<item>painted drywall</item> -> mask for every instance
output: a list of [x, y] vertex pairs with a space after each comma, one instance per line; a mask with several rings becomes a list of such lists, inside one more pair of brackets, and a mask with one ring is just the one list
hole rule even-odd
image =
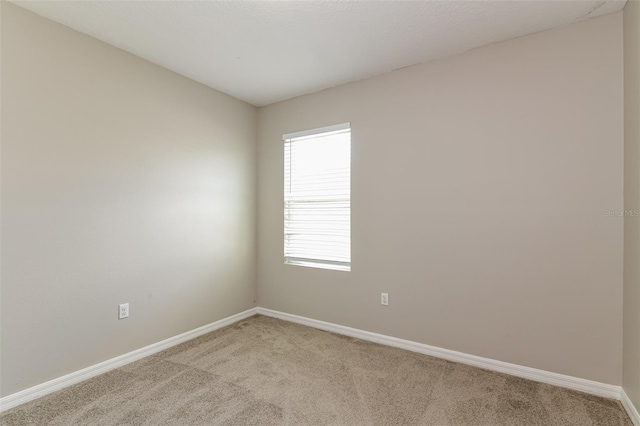
[[640, 218], [638, 214], [640, 210], [640, 43], [640, 1], [632, 0], [627, 3], [623, 12], [624, 16], [624, 135], [624, 207], [625, 211], [624, 222], [624, 317], [623, 388], [637, 409], [640, 410]]
[[[623, 219], [614, 215], [623, 208], [623, 78], [622, 13], [618, 13], [487, 47], [258, 109], [258, 302], [259, 306], [495, 359], [620, 386], [622, 382], [622, 275]], [[343, 272], [283, 265], [283, 151], [282, 134], [350, 121], [352, 126], [352, 271]], [[380, 306], [380, 292], [389, 292], [390, 305]]]
[[[10, 4], [2, 2], [2, 16], [2, 284], [2, 338], [1, 371], [3, 396], [209, 323], [255, 306], [256, 175], [255, 140], [256, 108]], [[129, 301], [132, 315], [127, 320], [117, 320], [117, 304]]]

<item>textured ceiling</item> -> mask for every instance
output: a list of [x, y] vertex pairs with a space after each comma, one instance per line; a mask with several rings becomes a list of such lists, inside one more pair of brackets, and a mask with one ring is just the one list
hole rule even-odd
[[542, 1], [309, 1], [14, 1], [20, 6], [252, 104], [259, 106], [464, 51], [484, 45], [533, 33], [621, 10], [625, 0], [603, 1]]

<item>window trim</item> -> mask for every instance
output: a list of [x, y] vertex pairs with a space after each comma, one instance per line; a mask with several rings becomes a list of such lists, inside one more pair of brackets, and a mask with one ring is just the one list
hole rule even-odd
[[[338, 124], [284, 134], [281, 136], [284, 142], [283, 146], [290, 143], [307, 139], [312, 139], [315, 137], [326, 137], [331, 133], [344, 133], [348, 131], [350, 135], [349, 142], [351, 153], [351, 122], [346, 122]], [[292, 256], [284, 256], [284, 265], [291, 265], [341, 271], [351, 271], [351, 248], [349, 251], [349, 262], [345, 262], [310, 258], [304, 258]], [[284, 206], [283, 212], [286, 221], [286, 193], [284, 193]], [[283, 234], [283, 248], [286, 248], [286, 230]], [[349, 195], [349, 217], [351, 217], [351, 195]], [[283, 167], [284, 177], [286, 182], [287, 167]], [[351, 239], [351, 223], [349, 223], [349, 242]], [[351, 154], [349, 160], [349, 171], [351, 171]], [[351, 187], [351, 179], [349, 179], [349, 187]]]

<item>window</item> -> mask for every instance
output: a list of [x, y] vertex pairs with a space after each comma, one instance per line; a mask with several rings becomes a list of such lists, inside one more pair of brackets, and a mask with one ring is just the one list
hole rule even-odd
[[284, 173], [284, 263], [305, 266], [349, 271], [351, 254], [350, 233], [350, 176], [351, 152], [350, 123], [289, 134], [283, 136], [285, 150]]

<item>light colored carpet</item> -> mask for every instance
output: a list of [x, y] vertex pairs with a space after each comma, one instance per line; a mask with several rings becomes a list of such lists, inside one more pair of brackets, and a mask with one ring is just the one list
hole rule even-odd
[[8, 411], [0, 419], [2, 425], [354, 425], [619, 425], [632, 426], [619, 402], [509, 376], [330, 333], [262, 316], [254, 317]]

